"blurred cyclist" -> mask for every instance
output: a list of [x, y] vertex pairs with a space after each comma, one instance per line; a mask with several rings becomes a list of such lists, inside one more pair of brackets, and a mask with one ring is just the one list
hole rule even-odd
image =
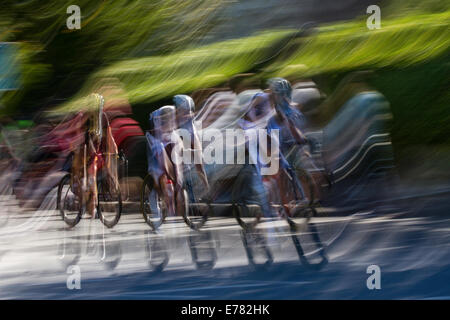
[[72, 165], [72, 173], [74, 188], [75, 192], [83, 199], [88, 214], [93, 218], [95, 217], [95, 209], [98, 203], [97, 174], [99, 169], [104, 168], [109, 178], [108, 183], [112, 183], [113, 187], [118, 187], [117, 172], [117, 165], [112, 158], [118, 153], [117, 148], [112, 135], [107, 118], [103, 111], [104, 101], [104, 97], [96, 93], [89, 96], [89, 104], [88, 109], [85, 114], [81, 113], [85, 121], [84, 132], [84, 142], [76, 147]]
[[[244, 190], [250, 191], [250, 195], [256, 199], [258, 204], [261, 206], [261, 212], [264, 217], [269, 217], [273, 216], [272, 208], [270, 206], [269, 199], [269, 195], [264, 185], [261, 169], [262, 163], [268, 159], [261, 160], [261, 155], [258, 148], [255, 150], [249, 147], [251, 134], [246, 137], [246, 143], [245, 147], [246, 153], [246, 161], [244, 167], [241, 171], [240, 174], [245, 177], [246, 186], [242, 186]], [[253, 96], [249, 101], [243, 103], [246, 109], [244, 116], [238, 122], [239, 127], [245, 131], [251, 131], [257, 129], [263, 129], [267, 126], [267, 122], [273, 113], [268, 94], [256, 89], [252, 90], [248, 90], [247, 93]], [[257, 145], [262, 148], [265, 146], [256, 140]], [[266, 156], [270, 156], [266, 149]], [[270, 143], [269, 139], [267, 142]]]
[[[198, 173], [203, 182], [208, 189], [209, 187], [207, 176], [203, 165], [202, 146], [195, 126], [194, 125], [194, 111], [195, 107], [193, 99], [187, 95], [176, 95], [173, 100], [176, 110], [176, 120], [178, 129], [183, 129], [190, 134], [189, 139], [191, 145], [183, 147], [191, 150], [191, 159], [193, 158]], [[180, 170], [184, 170], [181, 167]], [[190, 183], [191, 181], [187, 182]]]
[[[152, 176], [153, 180], [154, 186], [158, 193], [162, 194], [169, 215], [174, 215], [175, 211], [175, 207], [174, 198], [175, 188], [174, 184], [181, 184], [179, 175], [177, 175], [174, 165], [170, 158], [172, 146], [171, 135], [175, 128], [175, 108], [172, 106], [164, 106], [151, 113], [149, 117], [149, 124], [150, 130], [146, 133], [147, 147], [148, 173]], [[157, 201], [151, 201], [149, 205], [154, 206]]]
[[[307, 140], [302, 131], [305, 125], [305, 118], [301, 112], [292, 104], [292, 88], [290, 84], [286, 79], [280, 78], [273, 78], [269, 80], [269, 89], [266, 91], [271, 102], [275, 109], [275, 113], [269, 121], [267, 126], [269, 135], [271, 130], [275, 129], [279, 129], [279, 140], [278, 142], [279, 148], [280, 168], [284, 168], [290, 176], [294, 176], [299, 168], [307, 170], [315, 168], [309, 155], [307, 149]], [[303, 200], [306, 200], [305, 194], [303, 188], [295, 178], [294, 182]], [[280, 185], [280, 190], [282, 195], [287, 193]]]

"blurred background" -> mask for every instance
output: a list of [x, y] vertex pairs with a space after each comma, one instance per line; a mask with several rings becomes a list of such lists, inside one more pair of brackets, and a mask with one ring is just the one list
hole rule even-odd
[[[0, 297], [58, 298], [67, 296], [65, 267], [80, 261], [80, 243], [86, 244], [86, 234], [113, 250], [105, 259], [87, 254], [83, 267], [92, 279], [78, 297], [85, 298], [302, 298], [448, 298], [449, 264], [450, 122], [450, 1], [433, 0], [198, 0], [24, 1], [1, 0], [0, 7], [0, 194], [3, 198], [0, 224]], [[369, 207], [351, 212], [324, 205], [323, 212], [333, 212], [318, 224], [328, 251], [329, 264], [320, 271], [300, 268], [292, 261], [317, 250], [303, 247], [282, 232], [256, 255], [249, 246], [260, 243], [257, 236], [249, 240], [241, 232], [235, 221], [212, 220], [210, 229], [198, 236], [180, 228], [167, 228], [163, 234], [149, 232], [137, 207], [142, 179], [129, 184], [123, 190], [135, 204], [110, 233], [83, 220], [75, 231], [67, 231], [54, 207], [56, 202], [48, 197], [60, 181], [77, 113], [88, 108], [86, 97], [93, 92], [100, 92], [106, 99], [105, 110], [121, 117], [115, 129], [126, 128], [122, 133], [127, 141], [116, 142], [130, 159], [129, 178], [145, 175], [147, 162], [143, 132], [149, 129], [148, 113], [171, 103], [175, 94], [192, 95], [198, 115], [213, 93], [228, 91], [238, 76], [239, 90], [262, 88], [268, 79], [279, 76], [288, 79], [297, 90], [314, 88], [312, 99], [301, 101], [312, 130], [343, 127], [344, 134], [336, 135], [336, 142], [353, 132], [360, 138], [361, 132], [348, 130], [356, 117], [343, 119], [338, 116], [347, 102], [360, 93], [378, 92], [388, 104], [390, 117], [383, 129], [392, 141], [394, 182], [371, 192], [383, 200], [395, 193], [395, 203], [388, 206], [385, 216], [365, 217], [380, 208], [366, 199], [363, 203]], [[380, 295], [367, 291], [365, 267], [380, 263], [387, 280]], [[81, 8], [81, 29], [68, 29], [66, 8], [75, 4]], [[378, 5], [381, 10], [381, 28], [370, 30], [367, 25], [368, 5]], [[198, 263], [196, 242], [207, 246], [210, 263]], [[269, 271], [255, 267], [258, 254], [275, 266]], [[154, 279], [148, 276], [148, 262], [152, 271], [168, 271]], [[104, 287], [95, 283], [102, 277], [110, 278]], [[63, 251], [67, 241], [76, 251]], [[362, 163], [363, 174], [371, 164]], [[361, 110], [370, 104], [362, 101]], [[343, 187], [344, 196], [352, 194]]]
[[[170, 0], [158, 1], [78, 1], [82, 16], [80, 30], [68, 30], [65, 23], [69, 15], [65, 10], [72, 2], [48, 1], [6, 1], [1, 3], [0, 36], [0, 52], [2, 80], [0, 113], [3, 120], [10, 119], [31, 125], [42, 112], [67, 112], [80, 109], [80, 98], [86, 95], [100, 78], [107, 77], [120, 79], [133, 110], [133, 117], [145, 127], [148, 113], [169, 101], [174, 94], [181, 93], [189, 94], [201, 89], [223, 87], [231, 76], [240, 73], [253, 72], [262, 80], [277, 75], [291, 80], [314, 79], [325, 96], [330, 96], [344, 77], [357, 70], [373, 70], [369, 84], [383, 94], [391, 104], [394, 117], [392, 135], [397, 161], [401, 164], [422, 164], [423, 155], [436, 156], [436, 162], [447, 163], [440, 155], [447, 157], [450, 132], [448, 105], [449, 5], [447, 1], [430, 0], [342, 1], [321, 1], [320, 6], [313, 0], [183, 1]], [[381, 30], [369, 30], [366, 25], [368, 4], [379, 4], [381, 9]], [[336, 109], [320, 108], [322, 121], [331, 119]], [[441, 177], [447, 179], [449, 170], [445, 170], [433, 178]], [[421, 148], [419, 152], [410, 152], [412, 147]], [[299, 30], [309, 29], [299, 37]]]

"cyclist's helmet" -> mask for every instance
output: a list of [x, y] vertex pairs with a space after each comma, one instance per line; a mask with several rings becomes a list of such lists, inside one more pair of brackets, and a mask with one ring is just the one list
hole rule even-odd
[[291, 85], [289, 81], [283, 78], [273, 78], [268, 81], [269, 88], [275, 95], [281, 97], [279, 98], [284, 98], [290, 101], [292, 97], [292, 89]]
[[193, 100], [190, 96], [186, 95], [176, 95], [175, 97], [174, 95], [173, 101], [176, 109], [182, 109], [186, 111], [193, 112], [194, 112], [195, 105]]
[[175, 124], [175, 110], [174, 106], [163, 106], [157, 110], [152, 113], [154, 125], [155, 133], [158, 138], [162, 140], [166, 140], [170, 138], [172, 131], [176, 129]]

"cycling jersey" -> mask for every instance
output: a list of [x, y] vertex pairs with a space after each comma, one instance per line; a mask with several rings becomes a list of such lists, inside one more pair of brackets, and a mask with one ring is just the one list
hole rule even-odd
[[[269, 135], [272, 129], [279, 129], [279, 141], [280, 151], [285, 154], [293, 145], [297, 144], [297, 142], [292, 134], [288, 123], [283, 123], [279, 116], [274, 115], [269, 121], [267, 127]], [[303, 130], [306, 121], [304, 116], [301, 112], [289, 105], [286, 105], [281, 108], [286, 118], [294, 124], [294, 126], [300, 130]]]

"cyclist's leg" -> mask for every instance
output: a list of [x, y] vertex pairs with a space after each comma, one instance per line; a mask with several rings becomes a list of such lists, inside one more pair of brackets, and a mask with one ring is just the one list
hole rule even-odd
[[[253, 187], [253, 191], [256, 196], [256, 200], [259, 204], [261, 209], [262, 216], [266, 218], [271, 218], [275, 216], [273, 209], [269, 202], [268, 191], [264, 184], [261, 172], [261, 168], [259, 164], [251, 165], [247, 164], [248, 167], [252, 169], [250, 182]], [[267, 236], [267, 240], [269, 244], [275, 243], [276, 228], [271, 224], [270, 224], [264, 229]]]
[[175, 210], [175, 192], [173, 182], [168, 178], [166, 174], [164, 174], [160, 176], [159, 181], [159, 186], [162, 193], [167, 210], [168, 216], [174, 216], [176, 211]]
[[283, 154], [283, 153], [280, 152], [280, 167], [283, 168], [290, 177], [292, 179], [294, 186], [296, 190], [295, 192], [298, 192], [301, 198], [296, 200], [301, 200], [306, 199], [305, 193], [303, 188], [300, 182], [294, 169]]
[[268, 191], [272, 193], [272, 197], [277, 205], [279, 205], [279, 213], [284, 217], [290, 217], [291, 206], [293, 203], [295, 204], [299, 197], [300, 192], [300, 199], [302, 196], [302, 191], [300, 183], [297, 188], [296, 180], [291, 168], [281, 153], [279, 153], [279, 169], [276, 174], [271, 176], [272, 182], [272, 187], [270, 191]]
[[[324, 177], [322, 172], [318, 169], [313, 160], [306, 147], [307, 146], [297, 147], [297, 151], [292, 152], [288, 160], [292, 165], [294, 172], [296, 172], [298, 177], [301, 173], [306, 174], [311, 177], [308, 178], [307, 185], [308, 190], [307, 196], [316, 199], [320, 196], [320, 185], [326, 181]], [[311, 195], [314, 194], [314, 197]]]
[[190, 171], [194, 168], [187, 166], [183, 167], [186, 171], [183, 176], [184, 180], [184, 182], [183, 182], [189, 197], [189, 202], [192, 203], [196, 202], [197, 201], [194, 193], [192, 177], [192, 171]]
[[88, 166], [88, 171], [87, 169], [88, 175], [88, 186], [87, 194], [88, 192], [87, 201], [87, 211], [89, 215], [93, 218], [95, 218], [95, 210], [97, 206], [98, 199], [97, 180], [97, 156], [94, 156], [94, 158], [90, 164]]
[[261, 208], [262, 214], [265, 217], [269, 217], [273, 216], [271, 207], [269, 203], [268, 198], [267, 191], [264, 185], [261, 173], [260, 166], [256, 164], [245, 164], [244, 167], [248, 172], [248, 177], [250, 177], [249, 181], [252, 192], [256, 199], [255, 199], [259, 204]]

